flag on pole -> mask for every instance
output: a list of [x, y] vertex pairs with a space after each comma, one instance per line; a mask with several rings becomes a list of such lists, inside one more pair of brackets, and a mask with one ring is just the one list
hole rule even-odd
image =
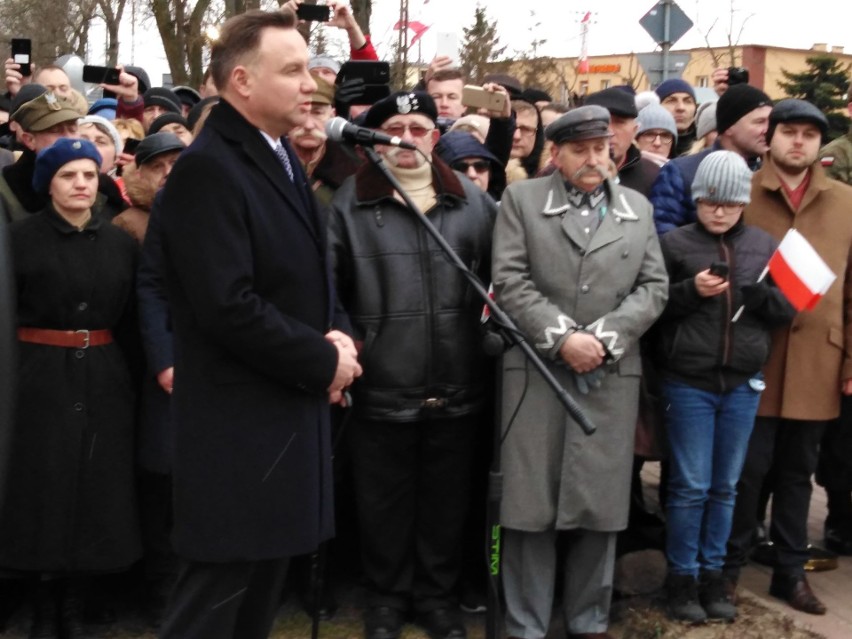
[[[406, 28], [412, 31], [414, 35], [409, 44], [412, 45], [416, 43], [431, 26], [416, 20], [408, 20]], [[396, 30], [403, 28], [403, 21], [397, 21], [394, 25], [393, 29]]]
[[768, 268], [776, 284], [797, 311], [812, 310], [828, 290], [836, 278], [836, 274], [832, 271], [808, 241], [796, 229], [790, 229], [769, 261]]
[[591, 22], [591, 12], [587, 11], [580, 22], [581, 28], [581, 51], [578, 63], [577, 74], [589, 74], [589, 65], [587, 45], [587, 40], [590, 22]]

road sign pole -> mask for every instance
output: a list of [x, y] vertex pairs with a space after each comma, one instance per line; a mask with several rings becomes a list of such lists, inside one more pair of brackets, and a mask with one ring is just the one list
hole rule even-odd
[[662, 59], [662, 81], [668, 80], [669, 66], [669, 51], [671, 47], [671, 0], [662, 0], [663, 9], [664, 13], [663, 18], [663, 26]]

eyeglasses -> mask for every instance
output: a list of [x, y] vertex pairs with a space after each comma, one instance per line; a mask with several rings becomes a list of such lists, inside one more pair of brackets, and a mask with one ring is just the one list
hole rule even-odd
[[420, 138], [424, 137], [432, 131], [434, 131], [434, 128], [430, 128], [417, 124], [393, 124], [382, 128], [382, 131], [394, 137], [402, 137], [406, 130], [410, 132], [411, 136], [416, 138]]
[[721, 203], [703, 200], [698, 200], [697, 204], [715, 213], [716, 211], [721, 210], [726, 215], [731, 215], [742, 212], [745, 205], [738, 203]]
[[672, 143], [674, 139], [674, 135], [668, 132], [651, 131], [647, 131], [640, 134], [639, 137], [646, 141], [651, 142], [659, 138], [662, 143]]
[[517, 132], [518, 130], [522, 136], [531, 136], [536, 134], [536, 128], [528, 126], [520, 125], [516, 127]]
[[460, 161], [452, 164], [453, 169], [466, 174], [470, 168], [474, 169], [476, 173], [481, 174], [490, 170], [490, 162], [483, 160], [477, 160], [479, 161], [469, 162]]

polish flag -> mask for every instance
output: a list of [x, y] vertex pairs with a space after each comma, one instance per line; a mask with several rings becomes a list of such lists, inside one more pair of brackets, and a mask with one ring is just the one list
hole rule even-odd
[[[415, 35], [410, 41], [409, 45], [415, 44], [431, 26], [416, 20], [409, 20], [407, 23], [407, 29], [412, 31]], [[403, 21], [397, 21], [392, 29], [399, 30], [403, 27]]]
[[797, 311], [812, 310], [828, 290], [836, 278], [836, 274], [832, 271], [807, 240], [796, 229], [790, 229], [769, 261], [768, 268], [776, 284]]

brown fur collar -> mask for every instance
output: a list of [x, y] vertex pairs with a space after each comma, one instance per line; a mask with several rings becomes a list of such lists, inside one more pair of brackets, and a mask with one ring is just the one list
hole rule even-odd
[[125, 167], [123, 176], [127, 194], [133, 206], [146, 211], [150, 211], [155, 196], [158, 189], [143, 180], [138, 168], [134, 164], [130, 164]]
[[[359, 204], [373, 203], [388, 198], [393, 199], [393, 189], [382, 173], [373, 164], [368, 162], [357, 171], [355, 179], [356, 183], [356, 197]], [[466, 200], [463, 186], [454, 171], [433, 153], [432, 157], [433, 175], [433, 184], [438, 202], [443, 198], [458, 200]]]

